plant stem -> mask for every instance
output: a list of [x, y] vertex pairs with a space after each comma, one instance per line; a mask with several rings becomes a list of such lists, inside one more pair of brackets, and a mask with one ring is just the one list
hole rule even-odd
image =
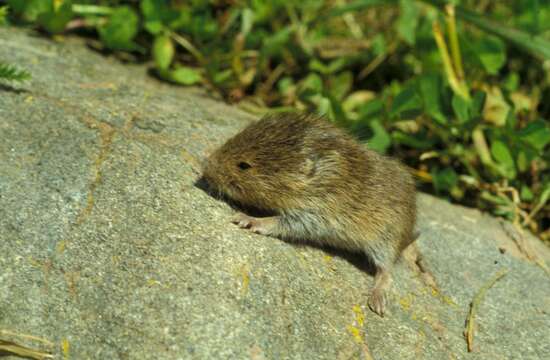
[[450, 85], [452, 89], [455, 93], [463, 98], [468, 101], [470, 100], [469, 92], [464, 83], [458, 79], [454, 70], [447, 46], [442, 33], [438, 22], [434, 20], [433, 25], [433, 34], [440, 54], [442, 59], [445, 72]]
[[195, 57], [200, 64], [204, 64], [204, 57], [196, 47], [188, 40], [184, 37], [174, 32], [170, 32], [170, 36], [190, 53]]
[[456, 28], [456, 24], [454, 6], [449, 4], [445, 7], [446, 13], [446, 19], [449, 36], [450, 49], [454, 67], [458, 81], [463, 82], [464, 80], [464, 73], [462, 65], [462, 61], [459, 43]]

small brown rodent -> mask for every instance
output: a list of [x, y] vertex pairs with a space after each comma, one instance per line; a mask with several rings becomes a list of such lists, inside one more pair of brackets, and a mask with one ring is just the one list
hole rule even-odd
[[267, 116], [252, 124], [230, 139], [210, 156], [204, 167], [203, 176], [212, 189], [243, 205], [274, 212], [274, 216], [258, 218], [239, 213], [232, 222], [257, 233], [295, 241], [308, 241], [366, 254], [376, 269], [374, 285], [368, 301], [370, 309], [383, 317], [385, 305], [385, 293], [391, 282], [390, 270], [404, 248], [414, 240], [413, 230], [416, 216], [415, 187], [412, 177], [406, 169], [396, 161], [366, 148], [344, 132], [321, 117], [288, 113]]

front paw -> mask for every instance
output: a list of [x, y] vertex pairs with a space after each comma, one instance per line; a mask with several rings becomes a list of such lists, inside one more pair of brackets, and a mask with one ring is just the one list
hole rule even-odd
[[248, 229], [255, 233], [263, 235], [270, 235], [273, 227], [274, 226], [272, 218], [257, 218], [249, 216], [243, 213], [237, 213], [231, 220], [231, 222], [239, 226], [239, 227]]

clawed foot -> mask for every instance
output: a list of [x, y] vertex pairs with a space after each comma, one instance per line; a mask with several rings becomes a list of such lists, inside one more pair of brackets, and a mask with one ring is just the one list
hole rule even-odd
[[248, 229], [255, 233], [263, 235], [270, 235], [275, 222], [273, 217], [259, 218], [252, 217], [247, 215], [243, 213], [237, 213], [231, 220], [231, 222], [239, 226], [239, 227]]
[[368, 305], [371, 310], [380, 316], [383, 317], [385, 312], [386, 298], [384, 293], [379, 291], [373, 291], [370, 296], [368, 300]]

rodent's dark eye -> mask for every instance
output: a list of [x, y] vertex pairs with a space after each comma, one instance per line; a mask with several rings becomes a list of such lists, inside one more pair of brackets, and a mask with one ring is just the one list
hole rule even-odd
[[251, 167], [251, 165], [249, 163], [245, 162], [240, 162], [239, 161], [238, 166], [241, 170], [245, 170]]

